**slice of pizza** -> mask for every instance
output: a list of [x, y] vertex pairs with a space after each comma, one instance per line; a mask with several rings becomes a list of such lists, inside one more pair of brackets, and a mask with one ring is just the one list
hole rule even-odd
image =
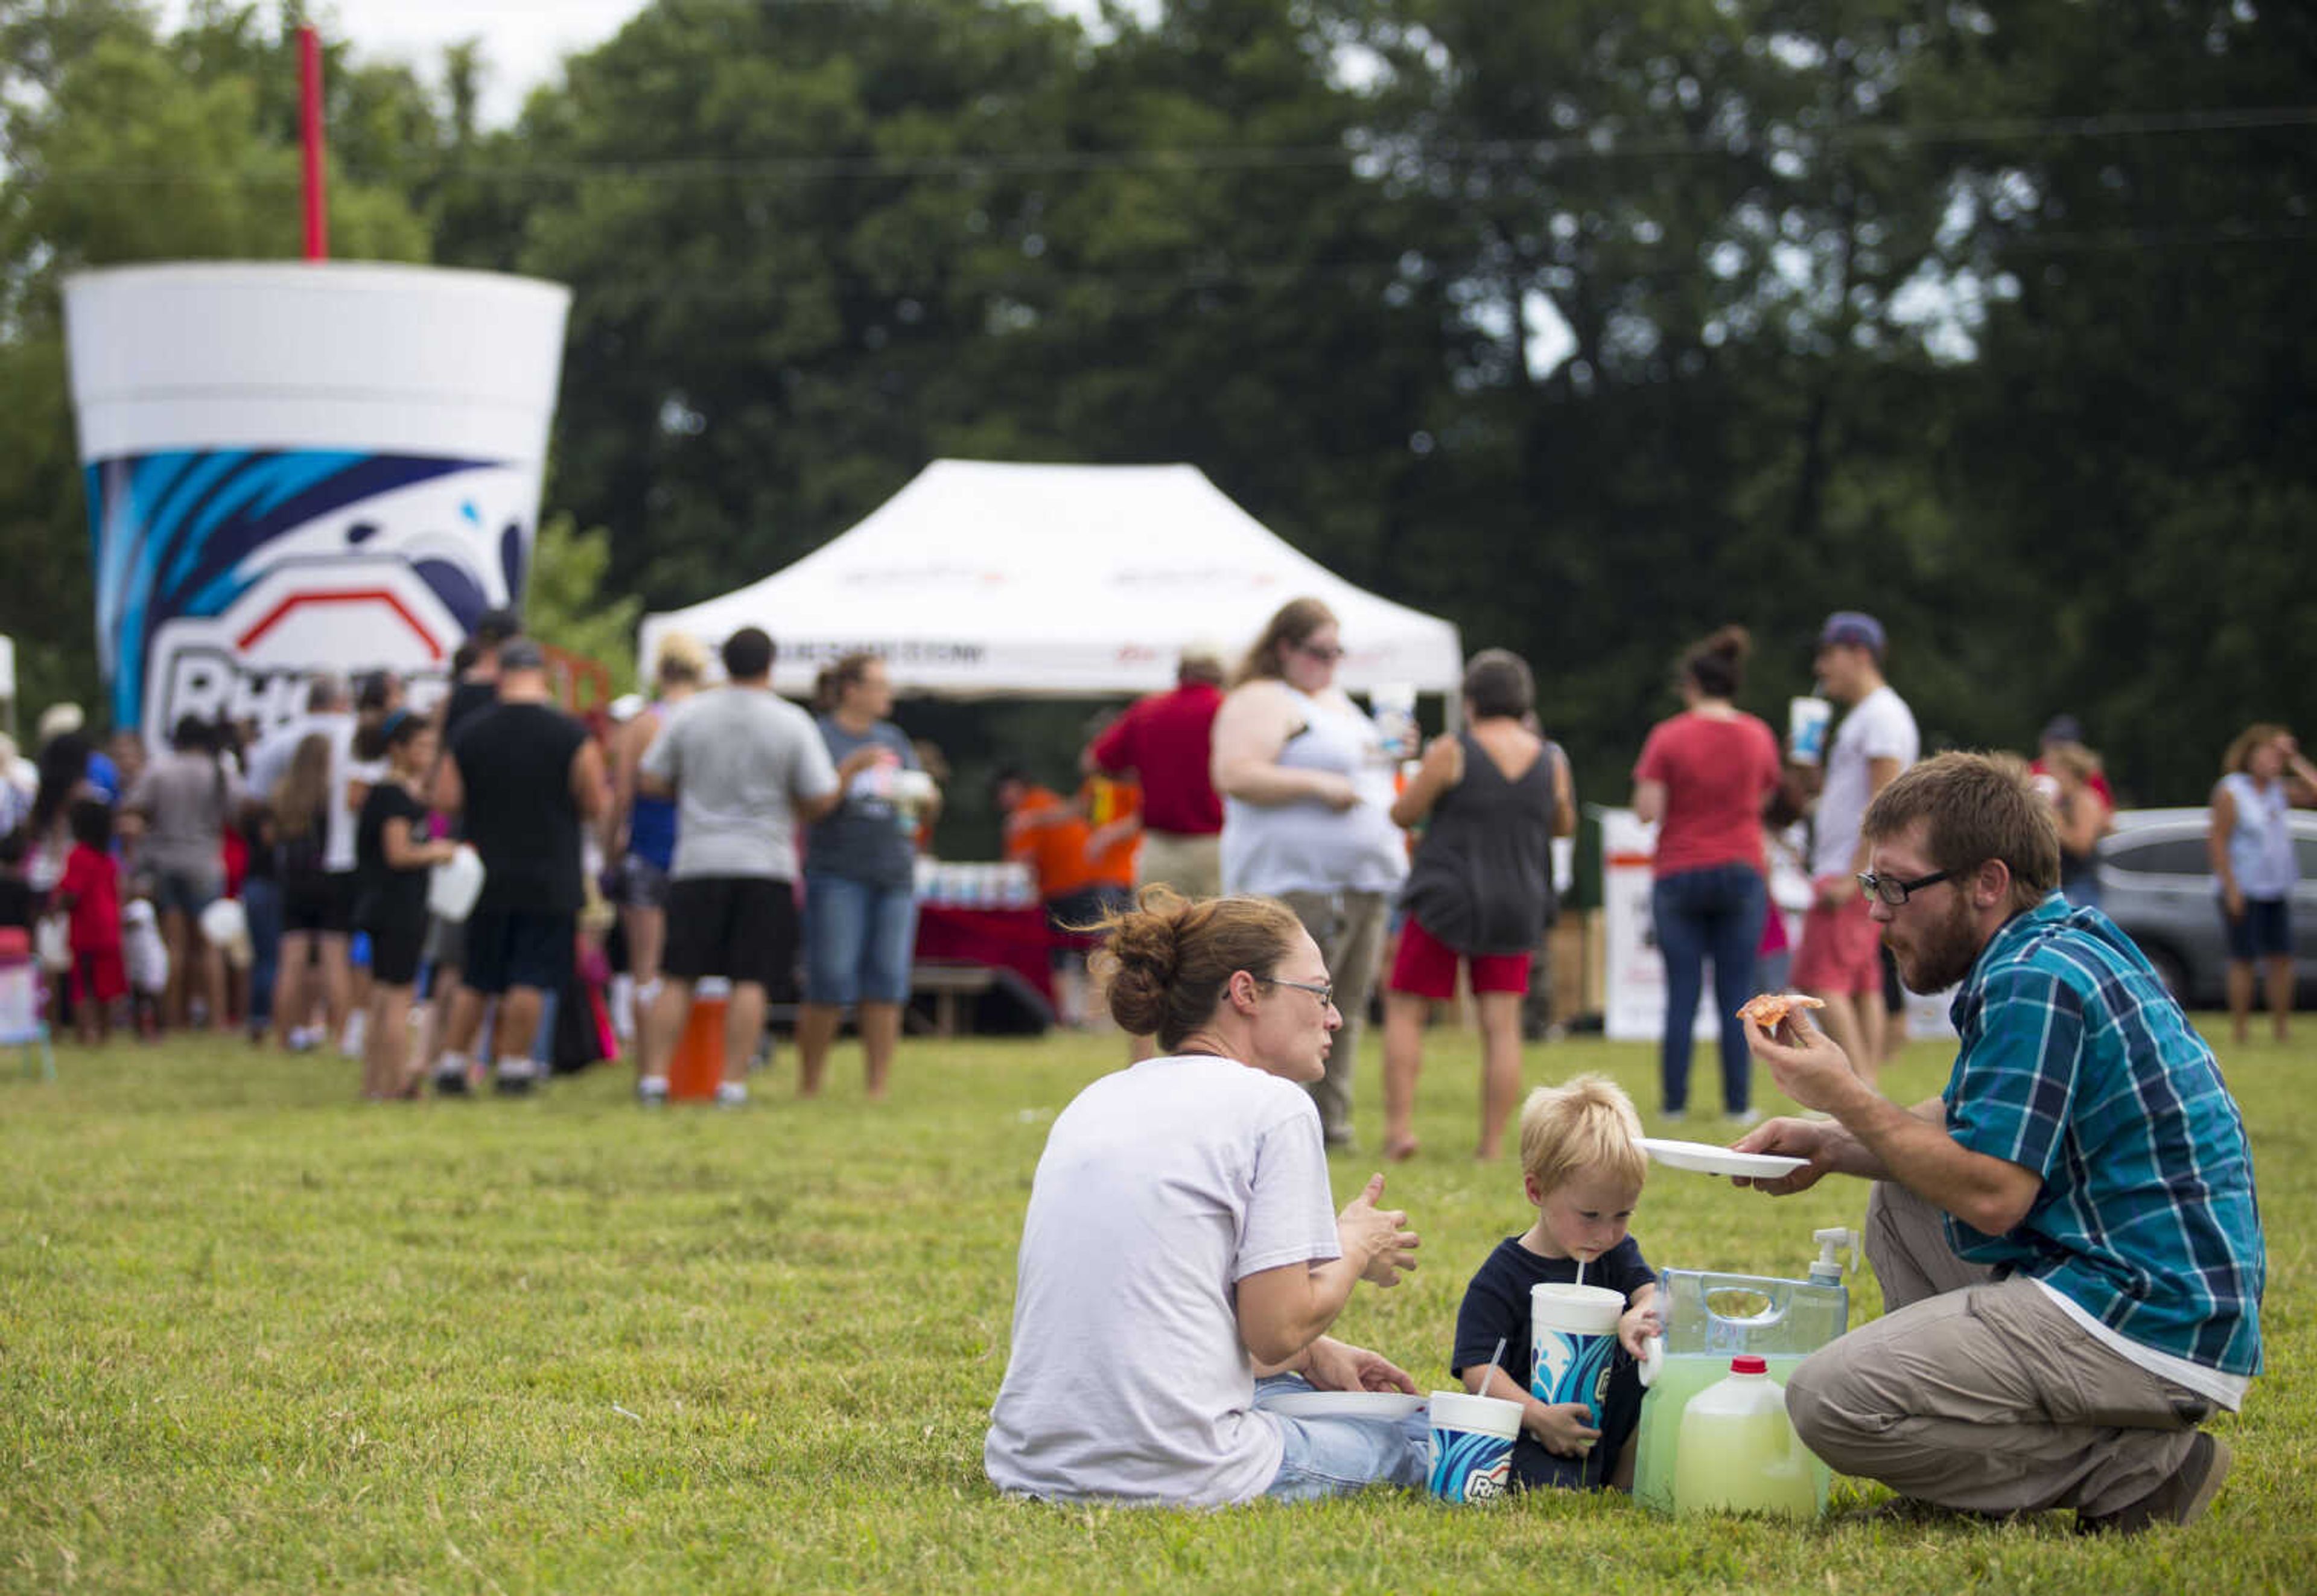
[[1774, 1032], [1794, 1010], [1805, 1009], [1822, 1009], [1826, 1004], [1820, 1000], [1802, 993], [1759, 993], [1737, 1010], [1737, 1017], [1749, 1023], [1759, 1026], [1767, 1032]]

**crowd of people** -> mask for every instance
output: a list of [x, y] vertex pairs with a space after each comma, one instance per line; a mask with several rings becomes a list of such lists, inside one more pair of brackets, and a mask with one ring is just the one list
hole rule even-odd
[[[742, 1102], [773, 1000], [795, 994], [801, 1089], [817, 1092], [846, 1014], [859, 1031], [872, 1097], [887, 1089], [909, 991], [918, 857], [943, 802], [925, 750], [893, 724], [886, 664], [868, 652], [832, 661], [808, 712], [771, 692], [772, 640], [753, 629], [726, 641], [720, 673], [693, 639], [663, 639], [644, 698], [588, 725], [554, 705], [541, 650], [505, 611], [477, 626], [440, 701], [415, 713], [392, 673], [310, 682], [304, 713], [275, 730], [185, 719], [157, 752], [126, 733], [97, 746], [69, 704], [41, 716], [37, 761], [11, 760], [0, 793], [0, 913], [46, 931], [57, 1022], [94, 1040], [122, 1018], [140, 1030], [241, 1025], [294, 1051], [335, 1043], [365, 1059], [371, 1094], [529, 1089], [545, 1071], [637, 1042], [641, 1098], [658, 1102], [701, 981], [728, 982], [721, 1097]], [[1405, 709], [1363, 710], [1336, 680], [1346, 649], [1337, 617], [1316, 598], [1285, 603], [1229, 668], [1218, 645], [1186, 647], [1173, 686], [1090, 725], [1075, 791], [1055, 791], [1011, 765], [994, 782], [1006, 854], [1030, 868], [1048, 917], [1057, 1018], [1076, 1026], [1104, 1012], [1086, 977], [1096, 927], [1154, 882], [1193, 896], [1264, 895], [1288, 905], [1330, 964], [1346, 1027], [1313, 1092], [1328, 1145], [1350, 1144], [1359, 1035], [1373, 998], [1383, 1019], [1383, 1156], [1415, 1155], [1414, 1110], [1429, 1017], [1466, 982], [1483, 1053], [1475, 1152], [1498, 1156], [1519, 1093], [1519, 1049], [1560, 896], [1551, 850], [1578, 822], [1570, 762], [1540, 726], [1527, 664], [1501, 649], [1472, 659], [1451, 730], [1422, 748]], [[1668, 978], [1659, 1111], [1686, 1116], [1694, 1021], [1712, 965], [1723, 1117], [1751, 1124], [1752, 1058], [1735, 1010], [1749, 991], [1791, 985], [1823, 1001], [1822, 1024], [1869, 1081], [1904, 1038], [1901, 982], [1861, 891], [1866, 807], [1922, 753], [1911, 711], [1885, 675], [1887, 640], [1874, 617], [1849, 610], [1827, 618], [1813, 662], [1830, 730], [1797, 720], [1786, 739], [1740, 707], [1751, 638], [1727, 626], [1683, 652], [1673, 672], [1681, 711], [1650, 730], [1633, 770], [1633, 809], [1657, 828], [1651, 921]], [[2288, 894], [2297, 872], [2285, 810], [2317, 801], [2317, 774], [2283, 728], [2261, 724], [2236, 740], [2213, 798], [2213, 863], [2232, 955], [2229, 994], [2241, 1037], [2259, 990], [2284, 1036], [2294, 992]], [[2079, 725], [2056, 717], [2026, 772], [2053, 816], [2067, 900], [2098, 902], [2098, 849], [2116, 798]], [[428, 877], [466, 842], [482, 866], [480, 897], [461, 919], [428, 910]], [[1779, 880], [1807, 881], [1807, 896], [1776, 902]]]
[[872, 1098], [885, 1090], [908, 991], [916, 845], [941, 795], [887, 715], [891, 690], [874, 656], [849, 655], [825, 671], [815, 713], [771, 692], [772, 640], [750, 627], [725, 641], [718, 686], [697, 643], [674, 639], [655, 661], [656, 695], [631, 715], [578, 717], [559, 707], [543, 650], [508, 612], [488, 612], [457, 655], [447, 692], [422, 710], [393, 673], [309, 682], [303, 712], [273, 731], [185, 717], [152, 757], [133, 735], [94, 746], [76, 706], [55, 705], [40, 718], [38, 763], [0, 765], [0, 924], [18, 926], [45, 967], [49, 1024], [94, 1043], [128, 1018], [146, 1037], [174, 1029], [235, 1030], [298, 1054], [333, 1045], [362, 1061], [362, 1094], [380, 1099], [532, 1090], [547, 1073], [610, 1056], [631, 1027], [637, 1035], [641, 1099], [664, 1101], [670, 1058], [701, 981], [729, 983], [720, 1102], [744, 1103], [771, 993], [787, 994], [800, 954], [805, 972], [798, 1028], [803, 1090], [818, 1090], [845, 1011], [855, 1014]]

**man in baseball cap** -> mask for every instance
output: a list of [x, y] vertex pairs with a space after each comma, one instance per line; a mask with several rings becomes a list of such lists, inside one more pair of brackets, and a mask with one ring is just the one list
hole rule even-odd
[[1813, 895], [1792, 973], [1793, 986], [1824, 1000], [1823, 1029], [1838, 1042], [1869, 1087], [1874, 1085], [1889, 1023], [1880, 937], [1856, 878], [1867, 866], [1868, 847], [1861, 836], [1861, 824], [1871, 800], [1918, 758], [1920, 740], [1911, 712], [1882, 675], [1887, 638], [1880, 623], [1869, 614], [1845, 610], [1828, 615], [1819, 634], [1814, 667], [1823, 695], [1846, 709], [1827, 749], [1823, 788], [1817, 802], [1811, 862]]

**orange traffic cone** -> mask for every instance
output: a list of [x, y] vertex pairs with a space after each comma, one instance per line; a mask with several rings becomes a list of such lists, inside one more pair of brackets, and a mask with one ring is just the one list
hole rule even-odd
[[713, 1101], [722, 1077], [727, 1000], [722, 997], [695, 997], [668, 1066], [668, 1097], [673, 1100]]

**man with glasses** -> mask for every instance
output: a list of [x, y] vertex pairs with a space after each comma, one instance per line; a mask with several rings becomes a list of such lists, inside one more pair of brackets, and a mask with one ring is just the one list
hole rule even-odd
[[2012, 766], [1985, 756], [1948, 753], [1897, 777], [1865, 812], [1863, 895], [1909, 989], [1928, 994], [1961, 983], [1952, 1009], [1961, 1048], [1943, 1093], [1909, 1109], [1883, 1098], [1854, 1074], [1841, 1049], [1799, 1016], [1748, 1040], [1784, 1091], [1831, 1120], [1778, 1119], [1754, 1129], [1736, 1147], [1808, 1159], [1794, 1174], [1752, 1184], [1783, 1196], [1838, 1172], [1873, 1179], [1865, 1243], [1889, 1311], [1804, 1361], [1786, 1385], [1787, 1406], [1802, 1439], [1838, 1471], [1882, 1480], [1901, 1494], [1887, 1511], [1991, 1516], [2069, 1507], [2080, 1530], [2128, 1533], [2202, 1516], [2231, 1466], [2228, 1444], [2198, 1428], [2218, 1408], [2237, 1409], [2262, 1361], [2259, 1322], [2266, 1258], [2243, 1122], [2210, 1052], [2140, 951], [2098, 909], [2071, 909], [2058, 891], [2058, 838], [2049, 810]]

